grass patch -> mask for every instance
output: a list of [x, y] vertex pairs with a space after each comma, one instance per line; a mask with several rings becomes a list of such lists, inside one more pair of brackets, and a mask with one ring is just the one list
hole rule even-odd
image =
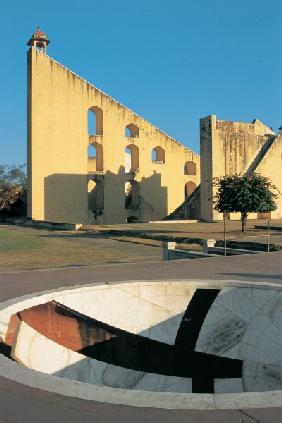
[[0, 252], [14, 252], [24, 250], [35, 250], [44, 246], [45, 240], [38, 237], [32, 236], [17, 230], [9, 230], [0, 228]]
[[110, 239], [81, 236], [81, 233], [66, 233], [17, 227], [13, 228], [10, 227], [0, 228], [0, 270], [11, 270], [34, 269], [50, 267], [57, 267], [81, 265], [89, 265], [97, 263], [132, 262], [156, 260], [161, 259], [161, 250], [150, 246], [140, 245], [131, 245]]

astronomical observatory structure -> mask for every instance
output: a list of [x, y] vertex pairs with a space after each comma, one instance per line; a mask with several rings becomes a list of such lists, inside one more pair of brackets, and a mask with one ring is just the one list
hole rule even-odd
[[[227, 122], [217, 119], [214, 115], [201, 119], [201, 152], [200, 156], [165, 133], [46, 54], [48, 42], [47, 35], [38, 28], [27, 43], [29, 47], [27, 64], [28, 84], [28, 217], [36, 221], [78, 224], [113, 224], [124, 223], [129, 217], [145, 221], [168, 219], [201, 219], [207, 222], [223, 218], [214, 210], [211, 198], [214, 192], [211, 178], [235, 173], [258, 172], [271, 178], [274, 184], [282, 191], [281, 169], [282, 151], [282, 138], [258, 120], [251, 123]], [[278, 209], [272, 213], [272, 218], [282, 218], [282, 202], [280, 197]], [[239, 219], [238, 215], [230, 215], [231, 219]]]

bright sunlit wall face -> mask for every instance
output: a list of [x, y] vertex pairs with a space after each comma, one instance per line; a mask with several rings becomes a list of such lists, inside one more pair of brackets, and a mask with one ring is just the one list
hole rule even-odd
[[[185, 162], [192, 159], [194, 153], [161, 131], [153, 125], [96, 88], [34, 48], [29, 53], [29, 86], [32, 90], [33, 106], [29, 111], [32, 128], [29, 139], [30, 155], [37, 160], [29, 161], [31, 169], [29, 180], [33, 186], [29, 191], [32, 205], [29, 216], [35, 220], [43, 220], [60, 223], [113, 224], [124, 223], [129, 216], [124, 206], [124, 183], [134, 178], [140, 186], [138, 218], [143, 221], [160, 220], [176, 209], [183, 201], [183, 186], [185, 181], [183, 171]], [[90, 177], [98, 185], [98, 175], [103, 183], [104, 201], [104, 206], [97, 221], [95, 213], [89, 213], [87, 184]], [[48, 114], [49, 125], [42, 125], [42, 117]], [[154, 148], [155, 156], [152, 163], [151, 153]], [[54, 101], [60, 92], [60, 102]], [[128, 156], [128, 168], [125, 163], [125, 155]], [[194, 183], [199, 183], [197, 174]], [[52, 149], [49, 145], [52, 138]], [[46, 98], [46, 102], [42, 102], [42, 98]]]

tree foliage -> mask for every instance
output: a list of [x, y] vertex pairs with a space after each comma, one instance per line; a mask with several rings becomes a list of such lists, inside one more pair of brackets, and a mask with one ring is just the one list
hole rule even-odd
[[214, 184], [219, 188], [214, 198], [214, 208], [221, 213], [241, 212], [242, 227], [243, 232], [245, 229], [248, 213], [257, 212], [265, 213], [273, 211], [278, 207], [275, 201], [278, 196], [278, 191], [277, 189], [268, 178], [258, 174], [253, 174], [251, 175], [233, 175], [215, 179]]
[[26, 174], [24, 170], [25, 165], [19, 166], [9, 166], [0, 164], [0, 213], [3, 215], [15, 215], [22, 214], [25, 205], [25, 201], [27, 184]]

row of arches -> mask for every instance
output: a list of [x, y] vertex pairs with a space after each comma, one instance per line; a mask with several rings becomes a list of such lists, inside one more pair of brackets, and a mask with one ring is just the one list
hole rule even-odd
[[[139, 149], [136, 145], [132, 144], [129, 144], [125, 149], [125, 172], [127, 173], [132, 172], [132, 173], [136, 172], [139, 168]], [[164, 149], [158, 146], [154, 148], [153, 148], [151, 152], [151, 161], [154, 163], [165, 163], [165, 153]]]
[[[88, 109], [88, 134], [91, 135], [98, 136], [102, 136], [103, 134], [103, 110], [96, 106], [94, 106]], [[132, 138], [138, 138], [139, 136], [139, 127], [133, 123], [129, 123], [125, 128], [125, 134], [124, 132], [125, 137]]]
[[[89, 144], [87, 153], [89, 162], [88, 161], [89, 171], [103, 171], [103, 146], [97, 142], [93, 142], [95, 143]], [[132, 173], [136, 172], [139, 168], [139, 148], [134, 144], [129, 144], [125, 149], [125, 173]], [[165, 163], [165, 151], [161, 146], [157, 146], [151, 150], [151, 159], [152, 163], [163, 164]], [[184, 175], [196, 175], [196, 163], [192, 161], [187, 161], [184, 166]]]
[[[90, 180], [87, 187], [88, 195], [88, 209], [93, 212], [101, 214], [104, 208], [104, 183], [102, 179], [96, 181]], [[138, 210], [140, 203], [140, 184], [136, 181], [130, 181], [125, 183], [125, 188], [124, 192], [125, 196], [125, 201], [124, 205], [125, 209], [129, 209]]]
[[[99, 179], [95, 181], [91, 179], [88, 183], [88, 209], [94, 212], [102, 213], [104, 206], [104, 183], [103, 179]], [[124, 205], [125, 209], [138, 210], [141, 202], [140, 191], [140, 183], [134, 180], [125, 182], [125, 188], [124, 192], [125, 196], [125, 201]], [[196, 188], [196, 184], [192, 181], [190, 181], [185, 184], [184, 191], [185, 200], [190, 197]]]
[[[88, 165], [89, 171], [103, 171], [103, 148], [101, 144], [95, 142], [88, 145], [88, 151], [87, 149], [88, 159]], [[136, 172], [139, 168], [139, 148], [135, 145], [130, 143], [125, 149], [125, 173], [132, 173]], [[153, 148], [151, 154], [151, 158], [152, 162], [159, 163], [165, 163], [165, 151], [161, 147], [157, 146], [158, 147]]]

